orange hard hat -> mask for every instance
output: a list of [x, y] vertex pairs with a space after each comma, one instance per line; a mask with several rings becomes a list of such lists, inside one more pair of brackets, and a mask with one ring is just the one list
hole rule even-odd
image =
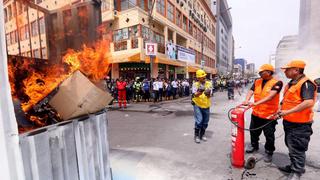
[[270, 64], [263, 64], [259, 69], [259, 73], [263, 71], [267, 71], [265, 70], [270, 71], [274, 72], [274, 67]]
[[306, 65], [304, 61], [302, 60], [293, 60], [291, 61], [286, 65], [283, 67], [280, 68], [282, 69], [295, 68], [299, 68], [304, 69]]

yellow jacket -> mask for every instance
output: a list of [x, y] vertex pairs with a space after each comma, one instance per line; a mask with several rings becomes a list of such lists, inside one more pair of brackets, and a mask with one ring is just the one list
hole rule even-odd
[[[210, 97], [207, 97], [203, 92], [201, 95], [197, 97], [193, 97], [192, 100], [195, 104], [196, 105], [200, 107], [201, 108], [209, 108], [211, 106], [211, 102]], [[206, 81], [204, 85], [205, 90], [209, 90], [212, 91], [212, 83], [210, 81]], [[201, 85], [201, 83], [199, 82], [195, 82], [193, 85], [193, 90], [195, 87], [196, 91], [197, 91]]]

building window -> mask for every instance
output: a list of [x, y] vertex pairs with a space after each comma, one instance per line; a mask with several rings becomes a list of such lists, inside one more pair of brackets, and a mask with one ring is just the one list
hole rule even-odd
[[46, 48], [42, 48], [41, 50], [42, 54], [42, 56], [44, 59], [47, 58], [47, 52]]
[[38, 30], [37, 21], [33, 21], [32, 23], [31, 21], [31, 35], [34, 36], [38, 35]]
[[158, 12], [164, 16], [165, 16], [165, 0], [157, 0], [157, 12]]
[[19, 31], [20, 35], [20, 39], [22, 42], [25, 38], [25, 33], [24, 35], [25, 29], [24, 30], [25, 26], [21, 26], [23, 27], [20, 27], [20, 33]]
[[197, 28], [194, 24], [193, 31], [193, 36], [196, 40], [197, 38]]
[[42, 3], [42, 0], [36, 0], [37, 5], [38, 4]]
[[121, 0], [121, 11], [129, 9], [135, 7], [137, 3], [136, 0]]
[[27, 25], [26, 24], [24, 28], [25, 30], [25, 37], [24, 35], [25, 39], [27, 39], [29, 38], [29, 26]]
[[144, 26], [142, 26], [142, 37], [145, 41], [149, 42], [153, 41], [153, 31], [148, 28]]
[[6, 36], [6, 41], [7, 45], [10, 45], [11, 44], [11, 40], [10, 33], [7, 33]]
[[114, 31], [113, 37], [113, 41], [115, 41], [115, 42], [129, 39], [129, 30], [128, 28], [124, 28], [119, 30]]
[[189, 27], [188, 30], [190, 35], [193, 35], [193, 25], [190, 21], [189, 23]]
[[139, 7], [144, 10], [145, 10], [145, 0], [139, 0]]
[[176, 10], [176, 25], [180, 27], [181, 27], [181, 12], [178, 10]]
[[186, 16], [183, 16], [183, 20], [182, 25], [183, 30], [187, 31], [187, 20]]
[[152, 7], [154, 0], [148, 0], [148, 9], [149, 11], [154, 7]]
[[17, 9], [18, 13], [17, 11], [18, 15], [19, 15], [23, 13], [23, 9], [22, 4], [23, 3], [17, 2], [17, 6], [18, 8]]
[[8, 17], [6, 16], [8, 16], [6, 7], [4, 10], [4, 14], [5, 24], [8, 20]]
[[8, 21], [10, 21], [12, 17], [12, 12], [11, 5], [8, 5], [7, 10], [8, 8]]
[[129, 34], [130, 38], [133, 38], [140, 37], [139, 28], [137, 24], [136, 26], [130, 27], [129, 28]]
[[39, 49], [35, 49], [34, 51], [33, 49], [33, 57], [36, 58], [40, 58], [40, 53]]
[[169, 1], [168, 3], [167, 6], [168, 4], [167, 9], [167, 17], [170, 21], [174, 22], [174, 8], [173, 3], [172, 5]]
[[88, 32], [87, 34], [89, 24], [88, 11], [86, 6], [82, 6], [77, 8], [78, 12], [79, 24], [79, 32], [83, 35], [87, 36]]
[[116, 51], [127, 50], [127, 41], [125, 40], [126, 41], [114, 42], [114, 50]]
[[110, 4], [109, 0], [103, 0], [101, 4], [101, 11], [104, 12], [110, 10]]
[[14, 2], [12, 5], [12, 14], [13, 18], [16, 17], [16, 4]]
[[131, 45], [132, 49], [138, 48], [139, 47], [139, 43], [138, 38], [133, 39], [131, 41]]
[[44, 34], [45, 32], [45, 24], [44, 17], [43, 17], [39, 19], [40, 29], [40, 34]]

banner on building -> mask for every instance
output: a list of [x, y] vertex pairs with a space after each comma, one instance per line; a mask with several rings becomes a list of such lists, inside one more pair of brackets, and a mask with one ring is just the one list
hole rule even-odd
[[194, 50], [188, 49], [181, 46], [177, 46], [179, 45], [175, 46], [177, 47], [177, 59], [183, 61], [190, 63], [195, 63], [195, 54]]
[[166, 54], [169, 60], [170, 59], [174, 59], [178, 58], [176, 56], [176, 52], [177, 48], [176, 50], [176, 45], [171, 42], [170, 42], [166, 44]]

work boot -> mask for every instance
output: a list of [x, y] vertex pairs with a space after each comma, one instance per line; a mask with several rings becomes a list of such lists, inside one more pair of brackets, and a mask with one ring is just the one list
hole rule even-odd
[[300, 180], [301, 174], [299, 173], [294, 172], [290, 173], [290, 174], [287, 179], [288, 180]]
[[196, 143], [200, 143], [200, 129], [195, 128], [195, 130], [194, 139]]
[[286, 173], [291, 173], [292, 172], [291, 165], [285, 165], [287, 166], [278, 167], [279, 170]]
[[251, 145], [246, 148], [246, 153], [251, 153], [255, 152], [259, 150], [259, 147], [255, 147]]
[[266, 154], [264, 157], [264, 162], [269, 163], [273, 162], [272, 161], [272, 154]]
[[207, 137], [205, 136], [205, 132], [206, 130], [202, 128], [200, 131], [200, 140], [207, 141]]

